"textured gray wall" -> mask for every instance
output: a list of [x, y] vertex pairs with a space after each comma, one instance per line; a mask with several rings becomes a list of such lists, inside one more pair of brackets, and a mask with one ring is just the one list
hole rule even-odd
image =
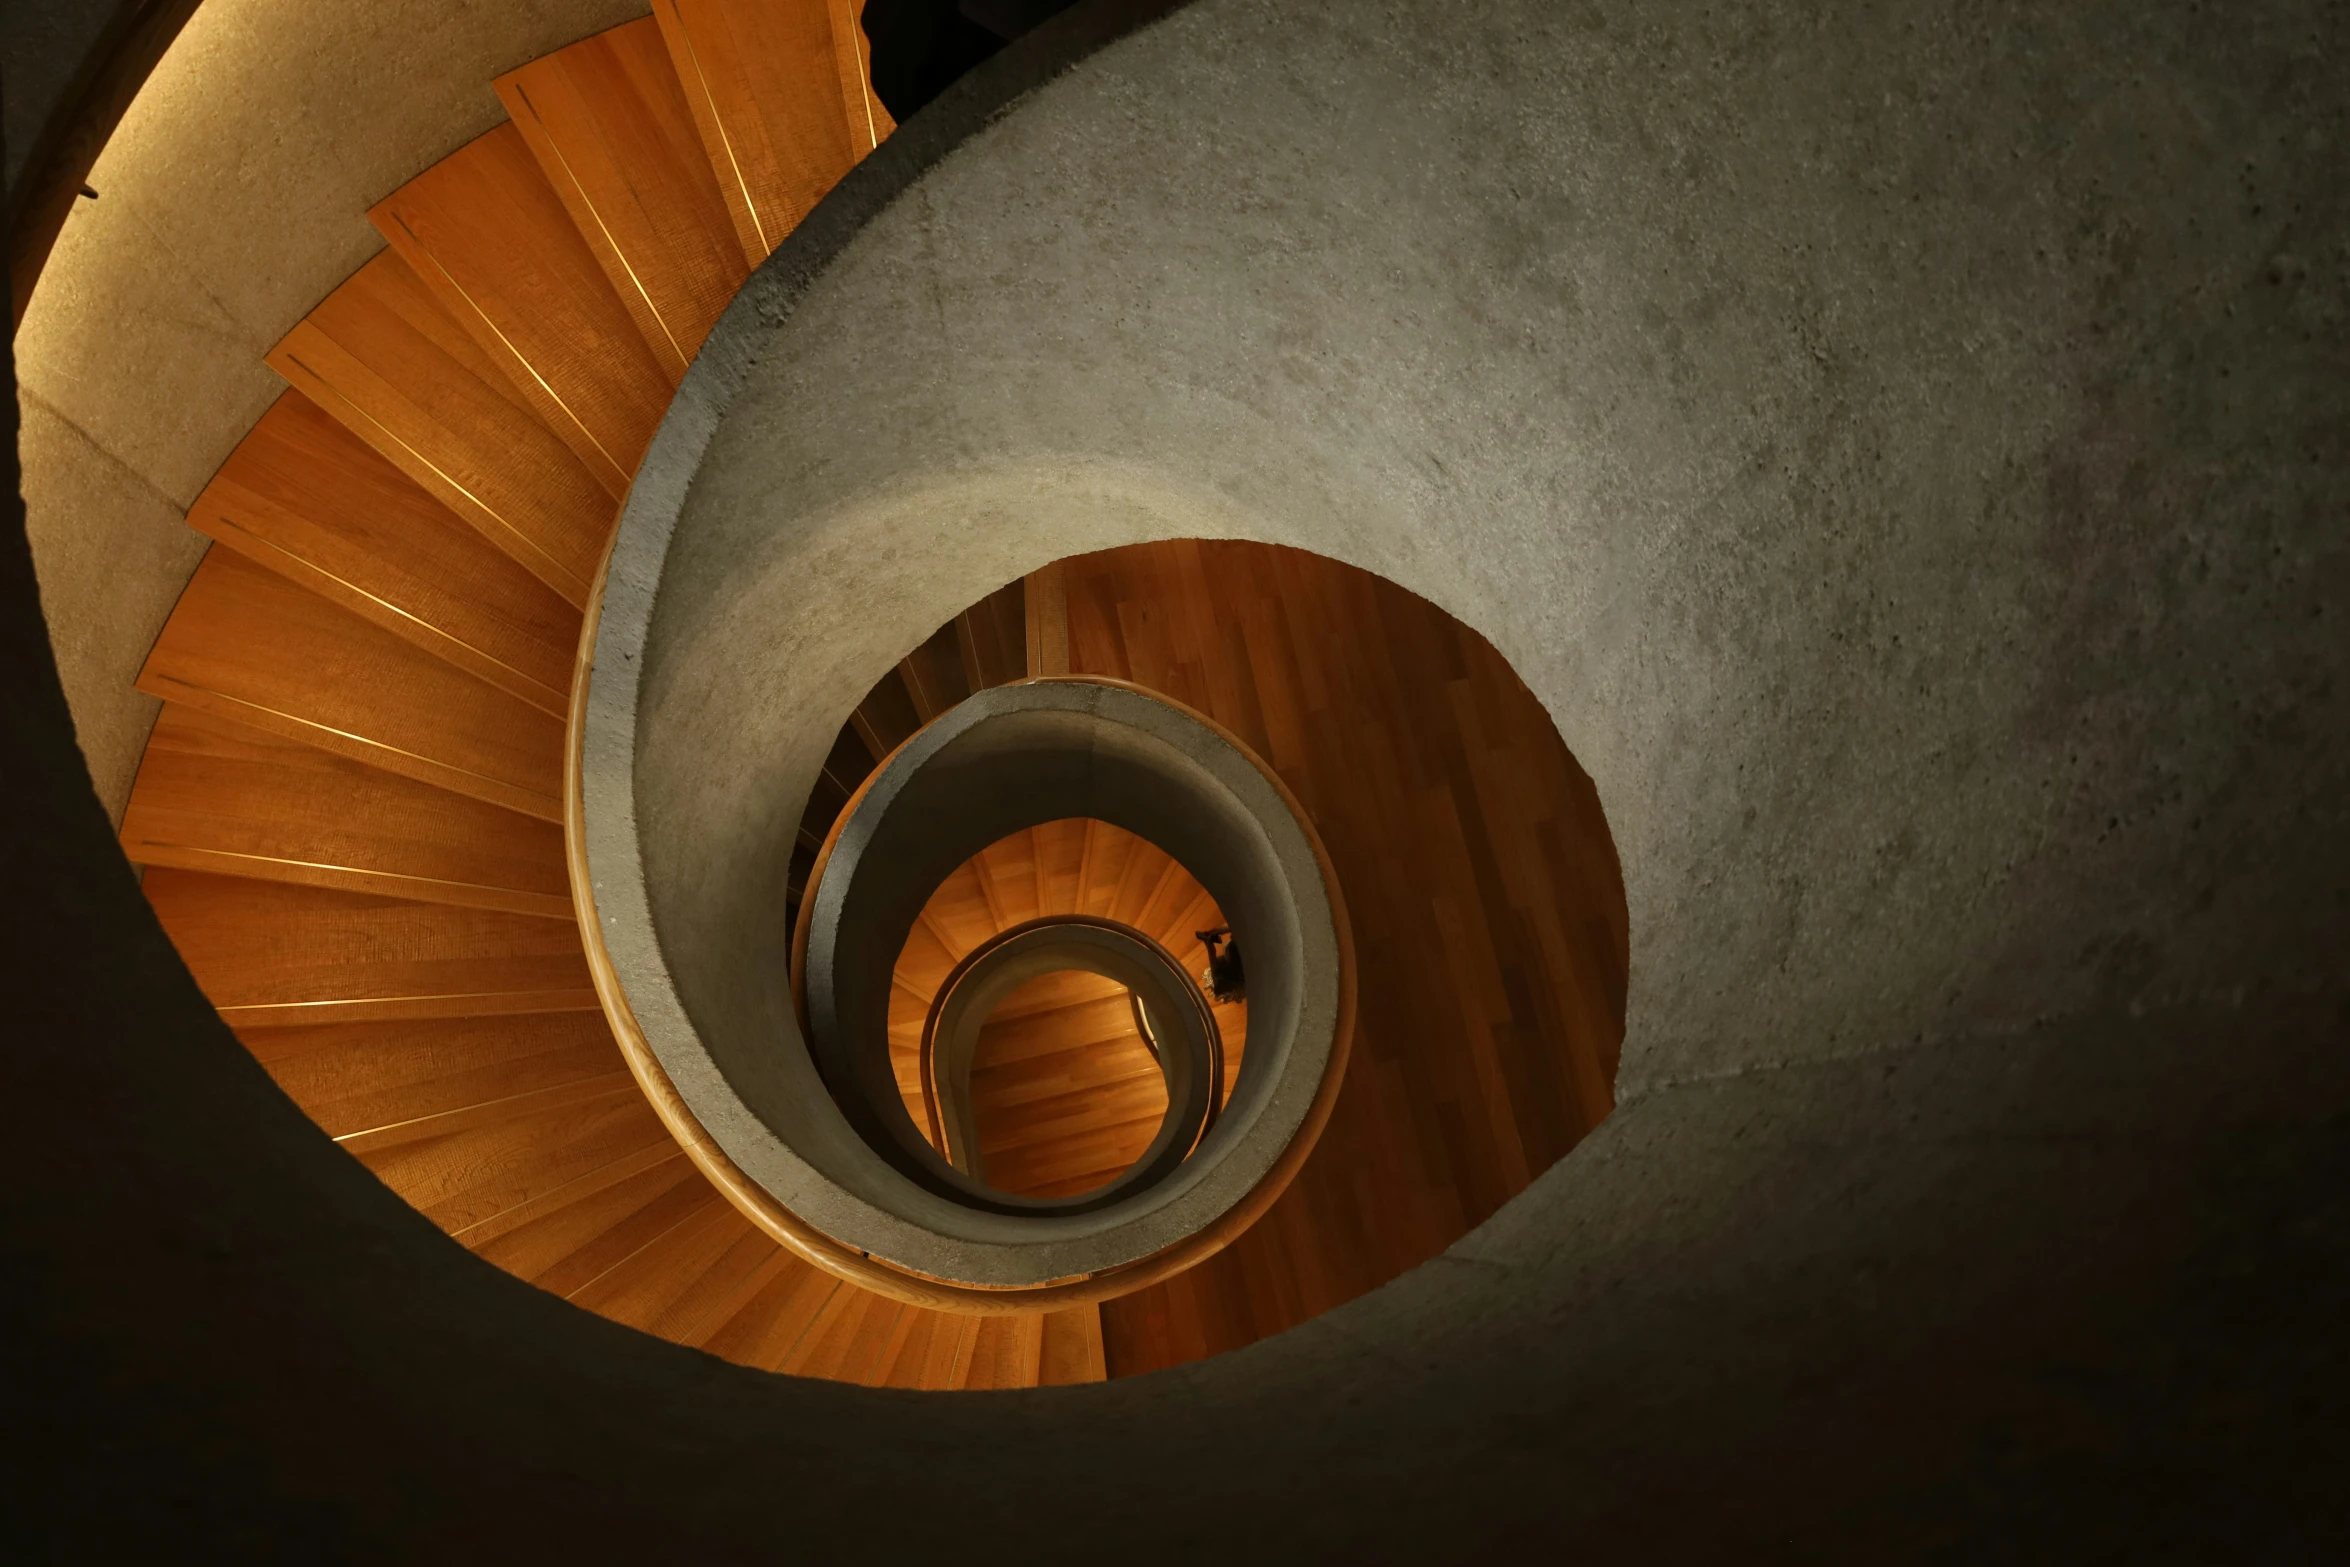
[[673, 528], [644, 671], [641, 831], [654, 880], [694, 889], [675, 961], [727, 968], [771, 867], [744, 851], [804, 794], [834, 720], [965, 589], [1077, 549], [1196, 530], [1316, 548], [1389, 576], [1473, 623], [1513, 659], [1601, 789], [1626, 867], [1635, 970], [1624, 1087], [2010, 1033], [2053, 1020], [2340, 992], [2338, 866], [2346, 810], [2340, 602], [2350, 490], [2340, 420], [2345, 235], [2338, 90], [2306, 23], [2013, 14], [1997, 26], [1826, 27], [1774, 9], [1609, 31], [1547, 4], [1431, 16], [1209, 3], [1117, 48], [969, 142], [876, 219], [806, 292], [776, 268], [739, 301], [693, 392], [724, 407], [715, 427], [665, 430], [624, 528]]
[[[590, 1318], [473, 1263], [331, 1149], [206, 1015], [120, 873], [23, 638], [0, 639], [22, 754], [6, 871], [48, 914], [10, 950], [23, 1033], [0, 1108], [13, 1288], [0, 1350], [39, 1446], [29, 1527], [166, 1540], [235, 1532], [251, 1554], [487, 1555], [502, 1550], [932, 1559], [1032, 1546], [1042, 1529], [1143, 1560], [1415, 1558], [2306, 1559], [2349, 1544], [2350, 1101], [2344, 595], [2350, 464], [2346, 22], [2339, 7], [1585, 8], [1204, 3], [1062, 77], [922, 175], [920, 116], [763, 273], [736, 397], [706, 452], [663, 447], [687, 523], [660, 587], [671, 631], [652, 740], [706, 743], [715, 779], [788, 795], [802, 762], [732, 753], [692, 706], [734, 695], [707, 650], [760, 634], [797, 652], [788, 700], [837, 716], [882, 653], [1051, 550], [1200, 529], [1309, 543], [1412, 584], [1491, 635], [1549, 704], [1615, 822], [1635, 927], [1625, 1106], [1565, 1161], [1446, 1256], [1359, 1302], [1235, 1355], [1109, 1386], [946, 1398], [800, 1384], [738, 1371]], [[986, 108], [983, 79], [932, 123]], [[14, 552], [4, 616], [28, 614]], [[811, 589], [858, 589], [838, 621]]]

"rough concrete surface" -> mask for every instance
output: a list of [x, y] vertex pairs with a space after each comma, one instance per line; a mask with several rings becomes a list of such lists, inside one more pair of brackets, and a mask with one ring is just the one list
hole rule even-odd
[[[1259, 1189], [1311, 1117], [1352, 1002], [1353, 973], [1341, 969], [1343, 911], [1328, 896], [1319, 846], [1260, 760], [1192, 712], [1132, 688], [1077, 679], [994, 686], [962, 702], [892, 754], [847, 810], [806, 905], [801, 1034], [790, 990], [775, 982], [790, 961], [782, 898], [791, 841], [751, 837], [774, 818], [759, 785], [730, 794], [697, 788], [699, 743], [641, 756], [631, 743], [645, 718], [593, 686], [581, 769], [589, 864], [611, 965], [670, 1080], [736, 1165], [836, 1240], [915, 1271], [965, 1282], [1022, 1287], [1133, 1264], [1201, 1231]], [[1045, 821], [1100, 819], [1155, 844], [1198, 878], [1251, 956], [1247, 1064], [1213, 1131], [1178, 1171], [1121, 1200], [1052, 1219], [957, 1201], [949, 1171], [907, 1117], [886, 1052], [895, 966], [923, 904], [953, 870], [992, 843]], [[663, 886], [650, 883], [624, 831], [631, 822], [676, 819], [732, 846], [693, 861], [730, 869]], [[599, 629], [597, 663], [632, 667], [642, 655], [643, 618], [608, 612]], [[725, 912], [768, 897], [753, 924], [768, 942], [736, 970], [708, 960], [736, 954]], [[814, 725], [751, 746], [790, 760]], [[640, 510], [635, 526], [665, 535], [664, 519]]]
[[[16, 340], [30, 532], [56, 651], [88, 764], [110, 811], [120, 817], [156, 706], [130, 684], [205, 546], [179, 520], [228, 454], [284, 387], [261, 358], [306, 312], [383, 245], [364, 215], [368, 206], [505, 117], [489, 84], [496, 75], [586, 35], [646, 13], [645, 0], [406, 0], [357, 6], [302, 0], [205, 0], [141, 91], [89, 177], [98, 199], [79, 201], [48, 262]], [[12, 7], [11, 28], [40, 39], [38, 5]]]
[[[737, 304], [766, 322], [722, 419], [689, 381], [650, 478], [683, 520], [668, 550], [617, 583], [682, 632], [645, 680], [660, 702], [726, 692], [694, 641], [761, 630], [796, 658], [789, 701], [845, 712], [886, 636], [902, 644], [1048, 552], [1196, 530], [1298, 542], [1390, 574], [1484, 631], [1543, 697], [1611, 813], [1634, 921], [1624, 1106], [1569, 1157], [1444, 1257], [1342, 1310], [1230, 1356], [1107, 1386], [944, 1398], [768, 1379], [626, 1332], [494, 1274], [338, 1156], [207, 1014], [137, 901], [65, 743], [15, 552], [6, 561], [9, 722], [25, 735], [7, 872], [45, 912], [11, 952], [21, 1019], [5, 1122], [10, 1385], [40, 1443], [17, 1515], [75, 1542], [233, 1537], [252, 1555], [785, 1554], [915, 1560], [1033, 1546], [1047, 1474], [1053, 1531], [1140, 1559], [2307, 1560], [2350, 1547], [2350, 1208], [2348, 531], [2350, 17], [2329, 4], [1408, 8], [1202, 0], [988, 118], [993, 94], [1105, 12], [1083, 6], [994, 61], [881, 149]], [[762, 551], [855, 589], [830, 608], [756, 568]], [[720, 778], [767, 765], [714, 751]]]

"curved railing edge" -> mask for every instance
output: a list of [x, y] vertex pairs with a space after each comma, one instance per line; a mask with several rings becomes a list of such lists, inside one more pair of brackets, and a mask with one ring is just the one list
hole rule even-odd
[[[1020, 1314], [1093, 1304], [1164, 1282], [1217, 1254], [1256, 1223], [1288, 1188], [1320, 1140], [1345, 1077], [1351, 1053], [1356, 1011], [1355, 955], [1351, 925], [1335, 869], [1320, 834], [1284, 780], [1231, 730], [1207, 715], [1132, 682], [1096, 676], [1036, 676], [1031, 680], [1066, 680], [1125, 687], [1177, 708], [1223, 738], [1257, 767], [1298, 821], [1313, 851], [1328, 896], [1339, 962], [1337, 1004], [1331, 1049], [1314, 1096], [1290, 1142], [1256, 1186], [1217, 1218], [1158, 1252], [1102, 1272], [1032, 1286], [990, 1287], [919, 1275], [848, 1245], [805, 1220], [748, 1176], [700, 1124], [653, 1051], [627, 999], [602, 934], [587, 863], [583, 785], [585, 718], [611, 548], [609, 540], [586, 602], [566, 719], [564, 762], [565, 853], [579, 932], [595, 989], [628, 1067], [666, 1128], [701, 1173], [742, 1213], [786, 1250], [836, 1277], [903, 1303], [962, 1314]], [[804, 918], [849, 805], [842, 808], [811, 871], [792, 945], [795, 998], [804, 965]]]

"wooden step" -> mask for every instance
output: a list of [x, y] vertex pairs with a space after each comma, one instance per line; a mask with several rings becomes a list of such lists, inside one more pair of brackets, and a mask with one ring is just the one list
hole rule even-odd
[[682, 1339], [781, 1248], [738, 1210], [714, 1193], [715, 1202], [676, 1224], [568, 1295], [573, 1303], [630, 1326], [670, 1339]]
[[[653, 10], [693, 115], [710, 165], [717, 175], [745, 261], [757, 266], [885, 132], [868, 109], [860, 55], [861, 31], [839, 40], [828, 0], [654, 0]], [[849, 83], [854, 74], [858, 137], [852, 141]]]
[[990, 1315], [980, 1320], [962, 1387], [978, 1390], [1027, 1388], [1038, 1385], [1041, 1376], [1046, 1325], [1045, 1313]]
[[528, 1282], [554, 1278], [546, 1287], [561, 1295], [592, 1278], [643, 1240], [605, 1239], [629, 1224], [651, 1225], [651, 1234], [675, 1219], [641, 1220], [637, 1217], [658, 1203], [694, 1204], [709, 1184], [674, 1142], [635, 1152], [589, 1171], [564, 1184], [455, 1232], [455, 1237], [485, 1259]]
[[642, 335], [516, 127], [500, 125], [441, 161], [370, 210], [370, 219], [426, 286], [518, 390], [544, 426], [564, 442], [613, 497], [623, 498], [675, 384]]
[[155, 866], [143, 879], [147, 898], [207, 997], [235, 1028], [599, 1010], [575, 926], [565, 921]]
[[575, 607], [582, 606], [617, 512], [616, 496], [539, 417], [532, 405], [395, 251], [373, 259], [309, 314], [267, 357], [272, 368]]
[[852, 715], [850, 723], [873, 756], [884, 760], [901, 744], [919, 730], [923, 721], [907, 691], [902, 678], [894, 668], [875, 685]]
[[836, 1293], [853, 1287], [803, 1261], [796, 1266], [771, 1264], [766, 1279], [759, 1281], [747, 1299], [719, 1321], [705, 1324], [698, 1334], [699, 1347], [735, 1363], [774, 1371], [794, 1350]]
[[898, 1342], [878, 1380], [878, 1385], [914, 1389], [941, 1390], [959, 1386], [967, 1371], [971, 1346], [975, 1343], [980, 1318], [914, 1308], [901, 1322]]
[[830, 1297], [800, 1340], [776, 1368], [788, 1374], [859, 1383], [869, 1382], [885, 1372], [900, 1324], [911, 1307], [849, 1284]]
[[966, 698], [974, 691], [966, 675], [955, 622], [949, 622], [903, 659], [897, 669], [921, 722], [926, 724]]
[[1023, 679], [1028, 674], [1024, 582], [1016, 581], [987, 596], [957, 616], [953, 623], [966, 686], [973, 692]]
[[1103, 1381], [1106, 1375], [1099, 1305], [1086, 1305], [1042, 1314], [1038, 1384], [1048, 1386]]
[[561, 826], [347, 759], [296, 740], [174, 703], [166, 703], [151, 734], [125, 815], [121, 837], [126, 854], [135, 862], [567, 919], [574, 917]]
[[288, 390], [237, 447], [188, 513], [190, 526], [462, 669], [557, 715], [564, 713], [580, 624], [578, 611], [300, 392]]
[[898, 123], [872, 90], [869, 43], [861, 24], [868, 0], [828, 0], [831, 29], [842, 85], [842, 99], [849, 127], [849, 141], [856, 156], [860, 159], [895, 131]]
[[656, 22], [648, 17], [582, 41], [497, 80], [496, 90], [543, 172], [672, 384], [681, 378], [705, 336], [749, 273], [729, 213]]
[[610, 1077], [626, 1065], [600, 1013], [579, 1011], [533, 1015], [324, 1024], [246, 1030], [243, 1042], [283, 1090], [330, 1135], [341, 1138], [368, 1134], [487, 1105], [517, 1102], [529, 1095]]
[[561, 822], [562, 720], [472, 676], [233, 551], [213, 550], [201, 562], [141, 671], [138, 690], [297, 740], [377, 768], [552, 822]]
[[656, 1114], [631, 1082], [599, 1096], [524, 1108], [502, 1119], [474, 1124], [445, 1134], [353, 1151], [391, 1189], [443, 1229], [456, 1235], [627, 1158], [674, 1145]]

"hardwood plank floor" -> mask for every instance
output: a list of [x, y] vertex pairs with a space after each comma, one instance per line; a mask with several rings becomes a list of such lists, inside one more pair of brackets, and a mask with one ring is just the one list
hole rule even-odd
[[1062, 564], [1071, 670], [1132, 680], [1201, 710], [1233, 729], [1284, 777], [1326, 840], [1349, 906], [1358, 954], [1358, 1026], [1351, 1071], [1327, 1131], [1289, 1192], [1234, 1246], [1181, 1277], [1103, 1306], [1109, 1372], [1130, 1375], [1238, 1347], [1338, 1305], [1426, 1260], [1484, 1220], [1608, 1113], [1621, 1033], [1628, 937], [1621, 877], [1595, 793], [1536, 700], [1488, 643], [1432, 605], [1375, 576], [1304, 552], [1241, 542], [1173, 541], [1078, 557]]

